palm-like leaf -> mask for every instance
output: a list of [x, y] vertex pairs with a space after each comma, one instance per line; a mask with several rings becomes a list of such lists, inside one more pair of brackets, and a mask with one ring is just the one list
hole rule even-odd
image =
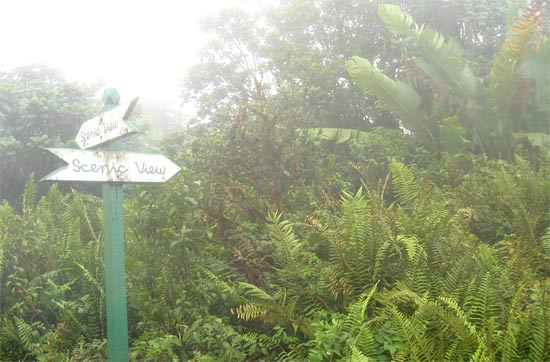
[[309, 135], [318, 138], [322, 140], [333, 141], [337, 143], [337, 144], [346, 143], [354, 141], [364, 141], [368, 139], [368, 132], [363, 131], [354, 129], [334, 128], [311, 128], [302, 130]]
[[346, 67], [347, 71], [352, 79], [356, 82], [359, 87], [366, 90], [368, 94], [376, 97], [380, 105], [400, 116], [405, 127], [412, 130], [416, 133], [423, 134], [425, 129], [424, 118], [418, 110], [421, 103], [421, 97], [412, 86], [404, 82], [397, 80], [393, 80], [385, 75], [367, 60], [358, 56], [354, 56], [347, 62]]

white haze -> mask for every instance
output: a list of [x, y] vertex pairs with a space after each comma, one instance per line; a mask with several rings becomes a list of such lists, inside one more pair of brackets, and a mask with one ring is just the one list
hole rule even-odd
[[215, 0], [170, 1], [166, 0], [147, 1], [71, 0], [7, 0], [2, 2], [2, 10], [0, 18], [0, 32], [2, 36], [0, 66], [11, 68], [31, 63], [39, 63], [63, 70], [67, 79], [92, 83], [103, 80], [106, 86], [116, 87], [124, 98], [136, 96], [164, 103], [179, 104], [179, 85], [188, 67], [197, 61], [196, 54], [206, 39], [199, 29], [199, 20], [206, 16], [215, 15], [218, 11], [231, 5], [254, 6], [259, 1]]

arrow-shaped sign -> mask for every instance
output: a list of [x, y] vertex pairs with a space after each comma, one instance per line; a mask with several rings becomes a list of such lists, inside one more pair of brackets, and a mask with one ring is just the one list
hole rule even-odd
[[135, 98], [129, 102], [110, 110], [83, 123], [75, 139], [81, 149], [87, 149], [107, 142], [138, 131], [135, 126], [126, 120], [129, 116], [139, 99]]
[[50, 152], [62, 159], [67, 165], [43, 177], [40, 181], [79, 181], [125, 183], [163, 183], [179, 172], [180, 168], [164, 156], [159, 154], [149, 154], [118, 152], [109, 152], [60, 148], [45, 148]]

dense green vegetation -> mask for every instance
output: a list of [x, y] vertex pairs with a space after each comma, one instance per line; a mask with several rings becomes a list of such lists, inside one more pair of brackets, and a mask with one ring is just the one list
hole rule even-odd
[[[199, 64], [184, 83], [183, 98], [198, 101], [200, 124], [164, 139], [162, 152], [182, 167], [180, 174], [162, 186], [126, 186], [125, 210], [129, 336], [132, 361], [550, 361], [550, 167], [548, 133], [550, 96], [544, 70], [550, 66], [545, 1], [514, 1], [506, 21], [507, 2], [441, 1], [440, 17], [429, 15], [428, 1], [404, 2], [400, 8], [361, 1], [285, 1], [266, 12], [266, 27], [234, 11], [228, 23], [216, 18], [207, 25], [214, 35]], [[102, 201], [83, 189], [61, 190], [54, 184], [43, 197], [37, 197], [37, 184], [31, 176], [21, 194], [1, 193], [10, 203], [0, 205], [0, 361], [98, 361], [107, 358], [103, 270]], [[0, 112], [11, 120], [0, 128], [0, 148], [12, 157], [23, 157], [47, 140], [29, 131], [12, 135], [19, 122], [10, 99], [21, 99], [17, 115], [32, 115], [29, 102], [49, 108], [62, 87], [41, 87], [18, 86], [19, 76], [0, 82]], [[98, 106], [74, 84], [71, 113], [61, 113], [75, 122], [52, 127], [70, 130]], [[6, 157], [1, 172], [18, 163]], [[401, 8], [428, 25], [419, 26]], [[502, 70], [514, 55], [512, 69]], [[21, 171], [11, 185], [20, 185]], [[42, 121], [29, 116], [25, 124]], [[31, 71], [29, 79], [43, 79]]]

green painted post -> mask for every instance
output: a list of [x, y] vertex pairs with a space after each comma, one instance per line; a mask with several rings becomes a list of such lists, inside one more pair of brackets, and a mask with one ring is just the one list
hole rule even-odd
[[[104, 246], [105, 280], [106, 310], [107, 318], [108, 362], [129, 362], [128, 339], [127, 306], [125, 276], [124, 224], [123, 219], [123, 194], [122, 185], [109, 184], [107, 183], [102, 185], [104, 217]], [[113, 108], [118, 104], [120, 96], [116, 90], [111, 88], [104, 91], [103, 99], [105, 106], [103, 112]], [[111, 149], [117, 149], [116, 145]]]

